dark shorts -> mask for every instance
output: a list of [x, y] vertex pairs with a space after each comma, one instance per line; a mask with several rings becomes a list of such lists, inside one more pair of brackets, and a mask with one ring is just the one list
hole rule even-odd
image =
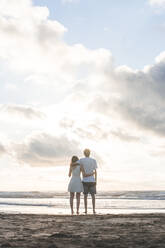
[[96, 194], [96, 183], [94, 182], [82, 182], [83, 184], [84, 192], [82, 193], [86, 194], [90, 193], [91, 194]]

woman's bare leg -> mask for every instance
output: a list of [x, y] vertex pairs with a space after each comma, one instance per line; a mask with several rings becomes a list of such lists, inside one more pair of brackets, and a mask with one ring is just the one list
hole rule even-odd
[[73, 215], [74, 214], [73, 207], [74, 193], [72, 192], [70, 192], [70, 202], [71, 214]]
[[79, 214], [80, 200], [80, 193], [76, 193], [77, 205], [77, 214]]

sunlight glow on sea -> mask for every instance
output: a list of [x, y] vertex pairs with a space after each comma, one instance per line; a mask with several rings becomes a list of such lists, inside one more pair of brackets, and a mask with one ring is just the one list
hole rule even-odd
[[[97, 214], [118, 214], [141, 213], [165, 213], [165, 191], [120, 191], [116, 192], [99, 193], [96, 197], [96, 206]], [[59, 193], [47, 192], [49, 193], [41, 192], [0, 192], [0, 212], [2, 213], [41, 214], [59, 214], [63, 215], [66, 214], [70, 214], [69, 198], [69, 194], [65, 193]], [[88, 204], [88, 213], [92, 214], [91, 198], [89, 195]], [[80, 210], [80, 214], [84, 214], [83, 197], [82, 195], [81, 199]], [[73, 203], [76, 204], [76, 201]]]

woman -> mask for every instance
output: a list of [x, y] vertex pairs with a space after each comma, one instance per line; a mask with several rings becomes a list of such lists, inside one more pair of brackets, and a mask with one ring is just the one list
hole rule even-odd
[[76, 193], [77, 207], [77, 214], [79, 214], [80, 198], [81, 191], [82, 193], [83, 191], [83, 185], [81, 181], [80, 173], [82, 172], [84, 177], [90, 176], [94, 174], [85, 174], [85, 172], [83, 168], [82, 168], [78, 162], [78, 160], [79, 160], [77, 156], [73, 156], [71, 160], [69, 172], [69, 176], [70, 178], [72, 174], [72, 177], [70, 181], [68, 186], [68, 190], [70, 193], [70, 202], [71, 212], [72, 216], [74, 214], [73, 207], [73, 202], [75, 193]]

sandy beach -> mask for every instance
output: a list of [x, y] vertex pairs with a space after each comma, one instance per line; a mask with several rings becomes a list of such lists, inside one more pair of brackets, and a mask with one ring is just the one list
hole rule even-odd
[[131, 247], [135, 248], [137, 247], [144, 248], [151, 247], [156, 248], [161, 247], [165, 247], [164, 237], [165, 231], [165, 214], [144, 214], [122, 215], [82, 215], [78, 216], [42, 215], [8, 214], [0, 214], [0, 247], [13, 247], [22, 248], [26, 247], [41, 248], [61, 248], [68, 247], [66, 248], [83, 247], [124, 247], [122, 248]]

